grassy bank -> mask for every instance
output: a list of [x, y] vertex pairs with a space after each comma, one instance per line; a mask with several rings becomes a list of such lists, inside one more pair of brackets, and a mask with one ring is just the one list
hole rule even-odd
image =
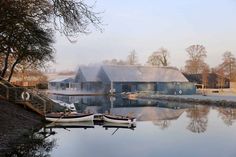
[[146, 93], [137, 93], [132, 97], [144, 99], [149, 99], [162, 100], [175, 102], [186, 103], [190, 103], [206, 105], [210, 105], [226, 107], [236, 107], [236, 96], [217, 95], [216, 94], [212, 95], [205, 95], [207, 96], [199, 95], [165, 95]]

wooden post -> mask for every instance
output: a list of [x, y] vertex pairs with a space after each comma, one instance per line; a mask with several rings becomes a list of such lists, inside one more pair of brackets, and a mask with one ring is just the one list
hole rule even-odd
[[113, 90], [114, 90], [113, 86], [113, 82], [111, 80], [111, 87], [110, 92], [113, 96]]
[[111, 109], [112, 107], [113, 109], [115, 98], [112, 96], [110, 96]]

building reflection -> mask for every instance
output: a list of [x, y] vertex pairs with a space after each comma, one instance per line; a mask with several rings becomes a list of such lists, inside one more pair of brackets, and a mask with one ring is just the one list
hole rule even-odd
[[[106, 113], [108, 112], [115, 115], [132, 115], [136, 117], [137, 121], [152, 121], [153, 124], [160, 127], [161, 129], [165, 129], [171, 126], [171, 122], [176, 120], [186, 111], [187, 116], [190, 120], [189, 125], [188, 123], [187, 129], [194, 133], [202, 133], [207, 130], [208, 118], [208, 114], [210, 110], [210, 107], [206, 106], [197, 105], [193, 105], [175, 102], [167, 102], [154, 100], [138, 99], [130, 99], [119, 97], [94, 96], [84, 96], [72, 97], [64, 96], [64, 99], [61, 95], [60, 100], [74, 103], [76, 108], [80, 112]], [[236, 111], [232, 111], [225, 109], [219, 109], [219, 113], [226, 124], [230, 125], [232, 124], [232, 120], [236, 119]]]
[[236, 119], [236, 109], [234, 108], [217, 108], [217, 109], [219, 113], [219, 115], [223, 121], [227, 126], [232, 126]]
[[189, 119], [190, 117], [190, 122], [187, 127], [187, 129], [194, 133], [202, 133], [206, 131], [207, 129], [208, 117], [207, 117], [210, 110], [210, 107], [205, 106], [201, 106], [195, 105], [195, 106], [186, 110], [187, 116]]
[[91, 96], [83, 97], [77, 97], [76, 104], [75, 102], [76, 109], [80, 112], [106, 113], [108, 112], [115, 115], [131, 115], [136, 117], [137, 121], [152, 121], [154, 125], [158, 126], [162, 129], [168, 128], [173, 120], [177, 120], [186, 110], [187, 109], [191, 107], [191, 105], [186, 104], [162, 102], [154, 100], [146, 100], [142, 99], [132, 100], [120, 97], [117, 97]]

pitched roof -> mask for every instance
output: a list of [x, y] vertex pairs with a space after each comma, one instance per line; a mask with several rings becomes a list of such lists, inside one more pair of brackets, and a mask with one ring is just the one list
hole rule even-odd
[[110, 81], [117, 82], [188, 82], [188, 81], [182, 73], [178, 70], [174, 68], [162, 68], [146, 66], [125, 66], [111, 65], [107, 65], [102, 67], [104, 71], [107, 75], [110, 80]]
[[49, 81], [50, 82], [64, 83], [72, 82], [75, 80], [71, 77], [63, 77], [59, 78]]
[[81, 71], [86, 82], [97, 82], [101, 81], [99, 77], [98, 76], [99, 72], [101, 68], [100, 66], [82, 66], [78, 69]]

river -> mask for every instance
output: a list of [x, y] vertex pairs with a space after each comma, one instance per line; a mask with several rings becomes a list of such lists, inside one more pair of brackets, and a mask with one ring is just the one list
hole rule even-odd
[[28, 150], [24, 148], [25, 154], [32, 156], [42, 156], [46, 155], [54, 157], [75, 157], [79, 156], [84, 157], [126, 157], [130, 156], [139, 157], [155, 157], [159, 156], [166, 157], [174, 156], [189, 157], [231, 157], [236, 156], [236, 151], [235, 147], [236, 143], [236, 122], [236, 108], [228, 108], [209, 106], [205, 106], [190, 104], [162, 102], [151, 100], [130, 100], [119, 97], [105, 97], [101, 96], [91, 97], [81, 97], [53, 96], [52, 98], [61, 100], [68, 103], [75, 103], [76, 109], [80, 112], [88, 112], [101, 113], [110, 112], [114, 114], [124, 115], [131, 114], [137, 118], [137, 122], [135, 127], [124, 126], [122, 127], [107, 127], [100, 124], [92, 123], [84, 123], [79, 127], [50, 128], [46, 126], [34, 134], [33, 137], [44, 139], [37, 145]]

